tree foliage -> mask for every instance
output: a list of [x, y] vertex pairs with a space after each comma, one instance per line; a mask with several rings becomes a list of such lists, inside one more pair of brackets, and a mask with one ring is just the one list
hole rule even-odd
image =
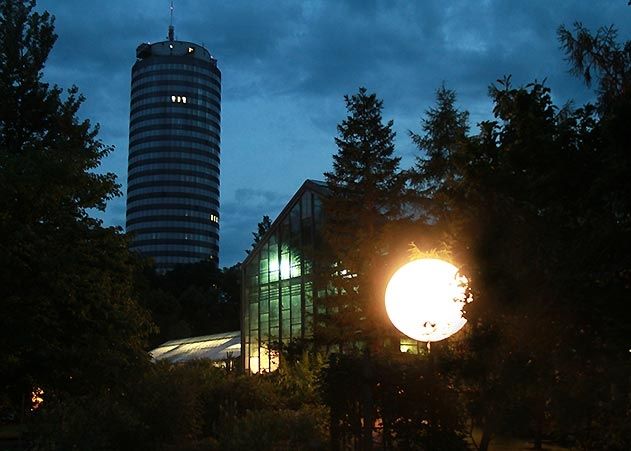
[[383, 278], [378, 275], [382, 269], [382, 256], [387, 254], [390, 243], [387, 238], [390, 224], [401, 216], [402, 200], [405, 179], [399, 168], [400, 157], [394, 156], [394, 139], [393, 122], [383, 123], [382, 115], [383, 103], [375, 94], [368, 94], [366, 88], [360, 88], [357, 94], [345, 97], [348, 115], [338, 126], [338, 136], [335, 140], [339, 152], [333, 156], [333, 171], [325, 173], [329, 194], [324, 201], [324, 238], [329, 254], [327, 260], [333, 264], [323, 269], [329, 285], [328, 296], [323, 300], [322, 327], [317, 333], [323, 340], [352, 346], [358, 343], [371, 346], [377, 344], [376, 336], [382, 334], [384, 314], [379, 294], [382, 290]]
[[157, 274], [150, 265], [138, 278], [143, 282], [140, 297], [144, 305], [149, 311], [159, 329], [151, 338], [151, 344], [155, 345], [174, 339], [238, 330], [239, 326], [240, 291], [241, 281], [240, 264], [220, 269], [211, 261], [203, 261], [194, 264], [180, 265], [165, 274]]
[[0, 377], [3, 387], [17, 402], [35, 386], [43, 387], [48, 399], [63, 393], [84, 393], [99, 385], [116, 383], [127, 371], [145, 363], [144, 339], [151, 330], [151, 324], [144, 310], [139, 307], [135, 299], [133, 274], [136, 263], [127, 250], [127, 241], [118, 229], [102, 227], [101, 222], [89, 216], [89, 209], [104, 209], [106, 202], [120, 193], [113, 174], [96, 172], [102, 158], [114, 150], [98, 140], [98, 127], [77, 117], [83, 99], [75, 86], [65, 91], [42, 81], [43, 68], [55, 40], [53, 18], [47, 13], [34, 13], [34, 1], [19, 2], [4, 0], [0, 2], [0, 94], [3, 100], [0, 104]]
[[300, 373], [246, 375], [213, 366], [212, 362], [198, 361], [175, 365], [164, 362], [155, 363], [145, 371], [137, 373], [128, 378], [126, 391], [97, 391], [85, 396], [55, 401], [38, 417], [32, 440], [38, 449], [62, 450], [75, 449], [89, 450], [93, 449], [176, 450], [188, 449], [203, 450], [292, 449], [324, 449], [327, 433], [326, 408], [312, 398], [305, 397], [296, 404], [296, 398], [302, 394], [287, 392], [288, 388], [302, 386], [306, 382]]
[[[411, 173], [411, 181], [416, 190], [416, 195], [421, 199], [421, 206], [427, 209], [436, 204], [443, 205], [444, 202], [449, 202], [447, 195], [438, 202], [437, 196], [444, 194], [441, 189], [452, 184], [459, 175], [459, 169], [455, 161], [461, 153], [459, 147], [466, 144], [469, 129], [468, 118], [468, 112], [458, 110], [455, 105], [456, 95], [454, 91], [448, 89], [443, 85], [436, 93], [436, 106], [426, 111], [422, 124], [422, 135], [410, 131], [410, 136], [419, 149], [423, 149], [423, 155], [417, 155], [415, 168]], [[431, 198], [434, 202], [427, 202]]]
[[[362, 350], [364, 371], [372, 372], [371, 354], [383, 347], [391, 330], [387, 325], [381, 294], [385, 291], [384, 261], [390, 247], [391, 225], [401, 216], [405, 179], [399, 168], [400, 158], [395, 156], [393, 122], [383, 123], [382, 115], [383, 103], [375, 94], [368, 94], [366, 88], [360, 88], [357, 94], [344, 97], [348, 115], [338, 126], [338, 136], [334, 139], [339, 151], [333, 157], [333, 170], [324, 174], [327, 182], [328, 194], [323, 201], [325, 219], [323, 229], [324, 242], [318, 258], [324, 264], [317, 268], [319, 292], [314, 336], [317, 343], [325, 345], [330, 349], [351, 352]], [[363, 449], [371, 447], [374, 421], [374, 387], [368, 379], [362, 379], [358, 388], [361, 400], [358, 406], [363, 425], [356, 433]], [[338, 426], [332, 424], [331, 447], [340, 446], [337, 434]]]
[[[328, 365], [323, 368], [321, 378], [322, 399], [330, 409], [331, 417], [330, 431], [333, 449], [371, 449], [373, 444], [378, 449], [434, 450], [438, 449], [455, 450], [466, 450], [465, 431], [466, 414], [455, 386], [453, 372], [436, 359], [409, 354], [393, 353], [372, 356], [368, 372], [364, 356], [345, 354], [331, 354]], [[371, 430], [370, 447], [362, 439], [362, 430], [366, 421], [365, 400], [361, 387], [366, 384], [374, 395], [372, 418], [378, 419], [375, 428]]]
[[631, 42], [629, 41], [622, 45], [618, 42], [617, 29], [613, 26], [599, 28], [594, 35], [581, 23], [576, 21], [573, 32], [569, 30], [563, 25], [559, 27], [557, 34], [563, 49], [571, 66], [570, 72], [583, 79], [589, 87], [595, 78], [598, 81], [599, 106], [606, 110], [614, 100], [624, 94], [628, 95], [631, 88]]
[[264, 235], [268, 232], [270, 228], [272, 223], [270, 218], [268, 215], [264, 215], [261, 222], [258, 223], [256, 232], [252, 232], [253, 240], [252, 244], [251, 249], [245, 251], [249, 254], [256, 246], [260, 242]]
[[[469, 278], [475, 301], [466, 308], [470, 326], [467, 339], [463, 341], [461, 374], [475, 421], [484, 429], [485, 437], [480, 449], [487, 449], [489, 436], [498, 431], [532, 436], [539, 448], [543, 437], [551, 431], [583, 438], [593, 434], [594, 428], [606, 428], [606, 421], [595, 425], [593, 417], [606, 418], [611, 405], [619, 405], [620, 400], [603, 387], [628, 387], [623, 368], [629, 369], [628, 346], [623, 338], [629, 334], [628, 310], [622, 306], [629, 295], [628, 272], [629, 205], [623, 194], [630, 178], [628, 152], [621, 151], [630, 136], [621, 123], [629, 118], [629, 103], [623, 91], [599, 90], [599, 110], [588, 104], [578, 109], [554, 106], [549, 88], [538, 81], [522, 87], [513, 87], [508, 76], [490, 87], [494, 119], [481, 123], [479, 135], [465, 135], [466, 123], [457, 120], [467, 118], [454, 107], [455, 95], [439, 89], [436, 108], [430, 110], [424, 124], [424, 135], [414, 140], [426, 155], [419, 159], [414, 176], [435, 226], [443, 235], [443, 241]], [[567, 424], [570, 411], [590, 414], [573, 416], [574, 424]], [[578, 410], [574, 407], [580, 398], [584, 402]]]

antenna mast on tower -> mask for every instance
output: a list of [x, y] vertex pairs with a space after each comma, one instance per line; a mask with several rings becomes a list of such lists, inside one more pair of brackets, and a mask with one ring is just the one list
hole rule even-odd
[[174, 7], [173, 0], [171, 0], [170, 3], [170, 24], [168, 30], [168, 40], [170, 41], [174, 41], [174, 34], [173, 17]]

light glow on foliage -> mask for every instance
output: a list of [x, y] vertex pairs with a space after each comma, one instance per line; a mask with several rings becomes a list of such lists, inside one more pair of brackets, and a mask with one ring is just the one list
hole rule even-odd
[[385, 298], [385, 303], [387, 314], [395, 327], [409, 337], [422, 342], [433, 342], [442, 340], [452, 335], [460, 330], [467, 321], [462, 314], [463, 306], [472, 299], [467, 299], [466, 291], [468, 282], [466, 278], [458, 273], [458, 269], [454, 265], [439, 259], [426, 258], [413, 261], [399, 268], [390, 280], [386, 289]]
[[39, 409], [44, 401], [43, 397], [44, 393], [43, 389], [39, 387], [32, 389], [31, 398], [31, 411], [35, 411]]

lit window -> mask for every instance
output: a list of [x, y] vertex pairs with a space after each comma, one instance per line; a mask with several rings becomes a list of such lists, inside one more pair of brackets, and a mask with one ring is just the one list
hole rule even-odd
[[289, 279], [290, 277], [290, 266], [289, 257], [286, 253], [281, 256], [280, 269], [280, 275], [281, 279]]
[[171, 98], [172, 102], [176, 102], [176, 96], [171, 96]]
[[194, 52], [194, 48], [190, 47], [188, 47], [188, 53], [192, 53]]
[[173, 44], [171, 44], [169, 45], [170, 49], [173, 49]]
[[219, 221], [219, 220], [218, 216], [217, 216], [213, 214], [211, 214], [210, 217], [210, 221], [216, 223], [220, 222]]
[[182, 98], [182, 103], [187, 103], [187, 99], [184, 95]]
[[181, 101], [181, 97], [179, 96], [177, 96], [177, 102], [180, 103]]

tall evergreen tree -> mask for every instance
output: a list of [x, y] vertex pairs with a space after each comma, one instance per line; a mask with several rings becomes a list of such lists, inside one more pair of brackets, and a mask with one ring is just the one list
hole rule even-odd
[[[371, 356], [384, 344], [383, 340], [389, 330], [382, 299], [385, 286], [384, 268], [391, 245], [388, 235], [391, 224], [401, 216], [405, 179], [399, 168], [400, 158], [395, 157], [393, 122], [383, 123], [382, 115], [383, 103], [375, 94], [368, 94], [366, 88], [360, 88], [357, 94], [345, 98], [348, 115], [338, 126], [338, 136], [334, 139], [339, 151], [333, 157], [333, 171], [325, 173], [329, 194], [324, 200], [324, 236], [326, 255], [319, 258], [326, 264], [322, 267], [320, 283], [327, 295], [318, 298], [315, 333], [316, 341], [337, 347], [346, 352], [363, 349], [362, 366], [362, 378], [358, 381], [360, 417], [363, 423], [359, 433], [362, 449], [371, 449], [374, 418], [374, 363]], [[337, 447], [338, 427], [342, 420], [332, 410], [331, 427], [332, 446]]]
[[327, 326], [320, 331], [326, 339], [351, 346], [360, 342], [364, 345], [376, 345], [375, 339], [383, 329], [384, 318], [382, 292], [384, 280], [382, 262], [389, 249], [390, 243], [386, 238], [390, 224], [401, 216], [405, 179], [399, 168], [400, 157], [395, 157], [393, 120], [384, 124], [382, 117], [383, 102], [374, 94], [368, 94], [366, 88], [360, 88], [357, 94], [345, 97], [348, 115], [338, 126], [338, 136], [334, 139], [339, 151], [333, 157], [333, 171], [324, 173], [330, 194], [324, 201], [325, 222], [324, 235], [330, 254], [328, 259], [333, 265], [325, 269], [330, 291], [324, 306], [331, 315]]
[[422, 153], [417, 156], [415, 167], [411, 174], [411, 181], [421, 198], [421, 205], [427, 209], [429, 214], [437, 214], [436, 208], [431, 207], [440, 204], [442, 209], [450, 199], [444, 195], [444, 190], [456, 181], [460, 175], [461, 169], [457, 163], [461, 158], [463, 147], [467, 145], [469, 128], [468, 119], [469, 115], [468, 111], [459, 111], [456, 106], [456, 93], [443, 85], [436, 93], [436, 106], [427, 110], [421, 125], [422, 129], [422, 135], [410, 131], [410, 136]]
[[41, 14], [34, 11], [35, 1], [0, 0], [0, 7], [0, 165], [0, 389], [15, 399], [29, 392], [35, 386], [43, 387], [48, 402], [63, 393], [83, 393], [119, 382], [126, 372], [147, 360], [143, 347], [144, 338], [151, 327], [146, 314], [135, 301], [133, 273], [135, 263], [127, 249], [127, 242], [119, 229], [102, 227], [101, 222], [89, 216], [89, 209], [104, 209], [107, 201], [120, 193], [113, 174], [96, 172], [102, 158], [113, 150], [98, 139], [98, 128], [77, 117], [83, 98], [74, 86], [65, 95], [61, 88], [47, 85], [42, 78], [44, 65], [56, 39], [52, 17], [46, 12]]

